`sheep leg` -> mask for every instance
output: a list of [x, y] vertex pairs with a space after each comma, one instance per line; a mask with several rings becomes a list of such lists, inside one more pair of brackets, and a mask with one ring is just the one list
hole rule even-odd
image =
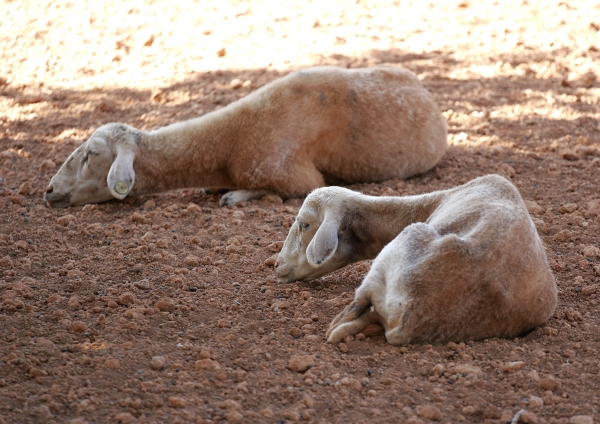
[[380, 317], [375, 311], [371, 309], [371, 302], [366, 298], [354, 301], [350, 304], [339, 314], [335, 318], [330, 325], [326, 335], [328, 342], [333, 343], [340, 342], [345, 336], [358, 333], [370, 324], [379, 323]]
[[219, 202], [219, 206], [232, 206], [239, 202], [244, 201], [248, 201], [261, 198], [267, 194], [271, 193], [270, 191], [262, 190], [236, 190], [234, 191], [230, 191], [224, 194], [221, 198]]

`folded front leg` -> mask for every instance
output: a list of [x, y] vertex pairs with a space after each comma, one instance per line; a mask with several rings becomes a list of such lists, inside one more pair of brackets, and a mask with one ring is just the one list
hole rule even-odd
[[380, 317], [371, 306], [370, 300], [363, 298], [352, 302], [332, 321], [326, 334], [328, 343], [337, 343], [344, 339], [347, 335], [352, 335], [358, 333], [370, 324], [379, 323]]

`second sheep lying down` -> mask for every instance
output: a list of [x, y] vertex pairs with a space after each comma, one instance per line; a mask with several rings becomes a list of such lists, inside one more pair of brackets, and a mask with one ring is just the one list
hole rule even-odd
[[[332, 322], [327, 333], [328, 341], [336, 344], [348, 335], [357, 333], [375, 322], [384, 326], [386, 338], [391, 344], [430, 343], [475, 340], [494, 337], [514, 337], [544, 322], [553, 314], [557, 301], [557, 291], [554, 278], [548, 264], [544, 248], [518, 191], [509, 181], [499, 176], [489, 175], [452, 189], [416, 196], [378, 198], [334, 187], [316, 190], [308, 196], [302, 208], [279, 257], [279, 267], [289, 265], [291, 256], [299, 264], [298, 257], [304, 257], [316, 276], [320, 267], [328, 267], [328, 261], [334, 261], [333, 270], [356, 260], [377, 256], [369, 272], [356, 292], [354, 300]], [[312, 238], [305, 240], [301, 233], [310, 231]], [[396, 221], [389, 217], [395, 211]]]

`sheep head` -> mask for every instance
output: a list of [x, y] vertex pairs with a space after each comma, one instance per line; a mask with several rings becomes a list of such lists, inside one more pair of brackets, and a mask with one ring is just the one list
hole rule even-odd
[[300, 280], [308, 281], [319, 277], [342, 267], [350, 262], [350, 246], [345, 241], [344, 218], [345, 200], [353, 195], [352, 191], [339, 187], [327, 187], [314, 190], [305, 200], [288, 234], [278, 258], [275, 273], [280, 282], [290, 282]]
[[94, 203], [104, 202], [113, 198], [122, 199], [129, 194], [135, 181], [135, 174], [133, 165], [138, 149], [141, 133], [134, 128], [123, 124], [111, 123], [101, 127], [93, 133], [91, 137], [74, 151], [70, 155], [50, 181], [44, 197], [49, 206], [57, 208]]

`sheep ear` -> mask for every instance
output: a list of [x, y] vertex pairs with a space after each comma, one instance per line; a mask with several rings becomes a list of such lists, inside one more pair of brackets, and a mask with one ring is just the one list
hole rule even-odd
[[132, 188], [135, 181], [135, 173], [133, 167], [135, 156], [134, 152], [124, 147], [117, 147], [117, 155], [111, 167], [107, 176], [107, 181], [108, 187], [114, 198], [123, 199], [128, 195]]
[[307, 259], [310, 265], [315, 268], [320, 266], [332, 257], [336, 251], [338, 244], [338, 225], [337, 221], [330, 219], [325, 219], [315, 234], [312, 240], [309, 244], [306, 251]]

